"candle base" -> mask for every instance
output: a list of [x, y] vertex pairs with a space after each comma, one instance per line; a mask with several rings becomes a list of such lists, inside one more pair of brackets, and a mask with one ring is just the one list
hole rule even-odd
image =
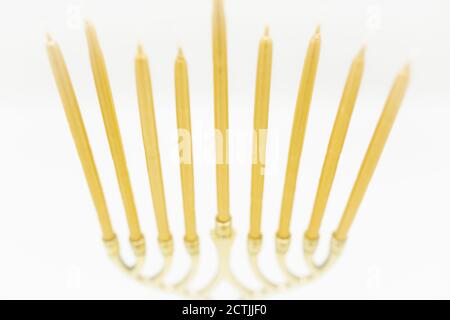
[[145, 239], [143, 236], [141, 239], [137, 240], [130, 240], [130, 244], [134, 253], [136, 257], [144, 257], [146, 253], [146, 246]]
[[173, 247], [173, 240], [171, 239], [169, 240], [162, 241], [160, 240], [158, 241], [161, 254], [165, 257], [169, 257], [173, 255], [174, 248]]
[[196, 239], [192, 241], [184, 240], [184, 242], [186, 250], [190, 256], [195, 256], [199, 255], [200, 250], [199, 247], [199, 240], [197, 237]]
[[230, 218], [229, 220], [224, 222], [219, 220], [220, 219], [216, 219], [215, 230], [214, 228], [213, 235], [213, 239], [215, 238], [226, 239], [232, 239], [234, 234], [232, 226], [232, 221]]

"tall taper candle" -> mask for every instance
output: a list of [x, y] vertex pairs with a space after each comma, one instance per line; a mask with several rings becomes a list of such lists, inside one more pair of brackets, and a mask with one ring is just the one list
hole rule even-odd
[[226, 31], [223, 0], [214, 0], [213, 4], [212, 27], [213, 59], [214, 87], [214, 108], [215, 126], [216, 148], [216, 171], [217, 203], [218, 209], [217, 216], [217, 220], [221, 222], [228, 222], [231, 218], [229, 204], [229, 178], [228, 155], [228, 90], [227, 57]]
[[344, 241], [353, 222], [357, 212], [374, 172], [396, 117], [405, 94], [409, 81], [410, 70], [409, 65], [405, 66], [397, 77], [390, 92], [366, 153], [358, 174], [356, 181], [354, 185], [338, 228], [333, 236], [338, 240]]
[[261, 232], [261, 224], [262, 208], [264, 185], [264, 175], [267, 131], [268, 125], [268, 118], [270, 94], [272, 59], [272, 40], [269, 36], [269, 31], [267, 27], [265, 33], [260, 41], [259, 48], [255, 96], [254, 117], [254, 123], [252, 169], [250, 224], [249, 238], [254, 239], [260, 239], [262, 235]]
[[136, 83], [138, 100], [142, 134], [146, 159], [148, 177], [151, 189], [152, 199], [158, 231], [158, 241], [169, 241], [172, 237], [170, 232], [167, 214], [165, 195], [161, 166], [157, 130], [153, 100], [152, 87], [148, 61], [147, 57], [142, 47], [143, 46], [139, 46], [135, 60], [135, 65]]
[[123, 203], [125, 208], [130, 234], [130, 240], [135, 241], [142, 239], [142, 235], [140, 227], [129, 175], [121, 136], [116, 114], [111, 90], [105, 63], [103, 56], [94, 27], [90, 23], [86, 23], [86, 33], [92, 70], [95, 82], [99, 102], [105, 128], [107, 135], [111, 153], [113, 160]]
[[312, 241], [318, 239], [320, 226], [322, 221], [340, 157], [358, 93], [363, 74], [364, 64], [364, 56], [365, 48], [363, 48], [354, 59], [349, 72], [336, 117], [330, 138], [326, 155], [323, 165], [312, 214], [309, 226], [305, 236]]
[[194, 181], [192, 147], [192, 133], [191, 126], [190, 103], [187, 64], [181, 49], [179, 49], [175, 64], [175, 81], [177, 122], [179, 141], [180, 171], [183, 201], [185, 224], [185, 242], [195, 242], [198, 238], [196, 229], [195, 212], [195, 204]]
[[286, 239], [290, 238], [290, 224], [295, 193], [299, 166], [305, 134], [316, 74], [320, 51], [321, 38], [319, 28], [317, 28], [315, 33], [310, 41], [304, 63], [300, 87], [299, 88], [291, 135], [289, 151], [282, 202], [279, 227], [277, 234], [277, 238]]
[[49, 59], [57, 86], [62, 102], [71, 133], [73, 138], [84, 173], [97, 212], [103, 235], [103, 240], [108, 241], [113, 240], [115, 237], [112, 227], [103, 191], [88, 138], [77, 100], [67, 68], [63, 56], [57, 43], [48, 36], [47, 43], [47, 50]]

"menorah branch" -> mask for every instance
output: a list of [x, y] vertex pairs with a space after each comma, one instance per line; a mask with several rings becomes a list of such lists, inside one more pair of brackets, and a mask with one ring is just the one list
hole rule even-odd
[[262, 271], [259, 265], [259, 260], [258, 258], [261, 250], [262, 244], [262, 238], [253, 239], [249, 237], [247, 242], [248, 248], [248, 253], [250, 265], [252, 270], [256, 277], [263, 286], [261, 292], [264, 294], [276, 290], [279, 286], [279, 285], [268, 279]]
[[339, 240], [333, 235], [330, 242], [330, 246], [328, 255], [326, 259], [320, 264], [316, 263], [314, 259], [314, 255], [317, 249], [319, 240], [314, 238], [314, 240], [308, 239], [305, 235], [303, 243], [304, 259], [310, 270], [316, 276], [323, 273], [329, 269], [337, 260], [341, 254], [345, 246], [345, 241]]
[[286, 279], [286, 283], [284, 284], [286, 287], [290, 287], [304, 284], [312, 280], [312, 275], [301, 276], [296, 274], [291, 271], [287, 264], [286, 259], [290, 246], [290, 238], [286, 238], [276, 237], [276, 250], [278, 266], [282, 272]]
[[159, 243], [161, 253], [164, 258], [163, 266], [161, 268], [155, 275], [150, 276], [146, 276], [141, 273], [145, 263], [146, 249], [145, 240], [143, 237], [136, 241], [130, 241], [130, 242], [135, 258], [134, 264], [130, 265], [125, 262], [120, 251], [120, 247], [118, 239], [115, 236], [112, 240], [104, 241], [105, 247], [110, 258], [122, 271], [131, 276], [144, 283], [154, 285], [161, 286], [163, 279], [170, 269], [172, 264], [173, 250], [172, 240]]
[[162, 282], [165, 277], [170, 270], [172, 266], [173, 256], [173, 242], [171, 239], [166, 241], [159, 241], [159, 246], [160, 252], [163, 257], [163, 265], [159, 271], [154, 275], [150, 276], [146, 276], [141, 274], [139, 275], [138, 280], [146, 284], [160, 286], [164, 287], [168, 285]]
[[130, 244], [133, 250], [135, 257], [135, 261], [133, 265], [128, 265], [124, 260], [121, 255], [120, 250], [120, 245], [116, 236], [113, 239], [105, 241], [104, 242], [105, 247], [110, 258], [121, 270], [130, 275], [134, 277], [138, 277], [144, 265], [145, 261], [145, 240], [143, 237], [137, 241], [130, 241]]
[[194, 241], [189, 241], [185, 240], [185, 246], [186, 250], [190, 256], [191, 262], [190, 268], [183, 278], [180, 280], [173, 286], [174, 290], [179, 291], [186, 295], [189, 295], [189, 291], [186, 288], [189, 284], [194, 278], [198, 272], [200, 254], [199, 253], [199, 242], [198, 238]]
[[235, 235], [232, 227], [231, 220], [224, 222], [217, 220], [215, 228], [212, 232], [212, 238], [217, 250], [218, 262], [218, 270], [212, 279], [199, 293], [199, 297], [209, 298], [210, 293], [222, 282], [225, 281], [232, 285], [243, 297], [246, 297], [252, 295], [253, 291], [245, 286], [237, 279], [232, 270], [230, 265], [231, 257], [231, 251]]

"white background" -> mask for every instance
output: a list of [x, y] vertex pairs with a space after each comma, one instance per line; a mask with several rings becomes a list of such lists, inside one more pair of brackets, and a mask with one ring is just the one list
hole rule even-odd
[[[258, 41], [267, 23], [274, 42], [274, 53], [266, 184], [263, 216], [265, 272], [279, 278], [273, 259], [273, 238], [277, 226], [290, 132], [300, 74], [307, 43], [317, 24], [322, 26], [322, 50], [301, 165], [292, 224], [293, 243], [289, 263], [301, 271], [300, 242], [310, 214], [329, 135], [350, 62], [363, 43], [368, 46], [365, 74], [322, 228], [322, 257], [331, 233], [338, 223], [367, 145], [395, 74], [407, 60], [413, 65], [411, 85], [374, 177], [349, 236], [348, 245], [339, 263], [315, 284], [271, 298], [450, 298], [450, 207], [449, 203], [450, 159], [450, 77], [450, 7], [448, 1], [368, 1], [227, 0], [231, 150], [231, 208], [238, 234], [232, 266], [247, 276], [245, 236], [248, 232], [251, 152], [250, 145]], [[177, 253], [172, 279], [177, 279], [186, 268], [187, 257], [182, 246], [183, 224], [177, 153], [173, 66], [177, 46], [182, 46], [189, 63], [198, 226], [202, 244], [202, 272], [207, 278], [215, 267], [214, 249], [208, 237], [216, 211], [213, 132], [212, 62], [210, 22], [211, 2], [206, 0], [100, 1], [22, 0], [3, 2], [0, 16], [0, 298], [178, 298], [139, 285], [119, 272], [108, 260], [102, 246], [100, 231], [47, 60], [45, 49], [45, 33], [49, 31], [60, 44], [70, 70], [97, 162], [116, 230], [128, 255], [126, 241], [128, 233], [92, 78], [83, 31], [83, 19], [88, 18], [96, 25], [108, 67], [137, 204], [155, 271], [161, 262], [155, 242], [156, 232], [145, 166], [134, 81], [133, 59], [138, 41], [144, 45], [150, 60], [170, 223], [174, 234]], [[234, 297], [226, 287], [221, 297]]]

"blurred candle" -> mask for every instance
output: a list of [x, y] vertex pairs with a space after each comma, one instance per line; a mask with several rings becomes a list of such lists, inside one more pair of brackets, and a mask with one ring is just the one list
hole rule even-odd
[[153, 101], [152, 87], [148, 61], [147, 57], [142, 47], [139, 45], [135, 61], [135, 69], [137, 92], [141, 125], [142, 134], [146, 159], [148, 177], [151, 189], [152, 199], [158, 231], [158, 241], [169, 241], [172, 237], [169, 229], [162, 172], [161, 167], [159, 148]]
[[281, 209], [280, 220], [277, 237], [284, 239], [290, 238], [290, 224], [295, 193], [299, 166], [305, 134], [316, 74], [320, 51], [321, 38], [319, 28], [317, 28], [315, 33], [310, 41], [304, 63], [301, 81], [298, 94], [291, 135], [289, 151]]
[[264, 175], [267, 131], [268, 125], [268, 119], [270, 91], [272, 60], [272, 41], [270, 37], [268, 28], [266, 28], [265, 33], [259, 44], [259, 51], [255, 95], [254, 118], [254, 126], [252, 168], [251, 198], [250, 219], [250, 225], [249, 238], [256, 239], [261, 238], [261, 225], [262, 205], [264, 185]]
[[362, 78], [364, 66], [364, 55], [365, 49], [363, 48], [354, 59], [349, 72], [336, 117], [330, 138], [327, 153], [323, 165], [312, 214], [308, 230], [306, 232], [306, 237], [311, 240], [316, 240], [319, 236], [319, 231], [335, 175], [340, 156], [348, 129]]
[[67, 68], [58, 44], [48, 37], [47, 44], [47, 50], [50, 63], [61, 99], [69, 126], [87, 182], [97, 212], [103, 235], [104, 241], [109, 241], [115, 238], [110, 219], [103, 191], [95, 163], [86, 131], [77, 100]]
[[382, 113], [380, 117], [361, 166], [355, 183], [345, 209], [338, 228], [333, 236], [338, 240], [344, 241], [353, 222], [357, 212], [374, 172], [386, 142], [398, 112], [406, 91], [409, 81], [410, 70], [408, 64], [402, 70], [396, 78], [386, 102]]
[[196, 241], [198, 237], [196, 229], [195, 212], [194, 176], [193, 171], [192, 138], [189, 90], [187, 64], [181, 49], [179, 49], [175, 64], [175, 81], [177, 122], [179, 141], [180, 171], [183, 201], [185, 224], [185, 241], [190, 242]]
[[140, 240], [142, 236], [130, 180], [119, 127], [116, 114], [111, 90], [104, 59], [97, 37], [95, 29], [90, 23], [86, 23], [86, 33], [92, 70], [95, 82], [99, 102], [102, 114], [103, 120], [118, 181], [119, 187], [126, 213], [130, 234], [130, 240], [135, 241]]
[[228, 156], [228, 86], [227, 63], [227, 55], [226, 32], [223, 0], [214, 0], [213, 5], [212, 26], [213, 62], [214, 84], [214, 105], [215, 127], [216, 153], [216, 174], [217, 196], [217, 203], [218, 207], [217, 220], [221, 222], [227, 222], [231, 219], [229, 207], [229, 179]]

